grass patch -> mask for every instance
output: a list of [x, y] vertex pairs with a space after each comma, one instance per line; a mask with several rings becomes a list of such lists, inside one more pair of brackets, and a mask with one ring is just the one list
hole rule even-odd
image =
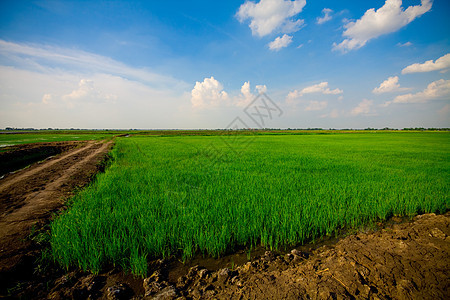
[[215, 136], [184, 136], [162, 137], [140, 136], [118, 139], [111, 155], [113, 159], [105, 173], [99, 175], [94, 183], [75, 196], [69, 209], [51, 223], [52, 256], [64, 267], [76, 265], [83, 269], [98, 272], [104, 264], [110, 263], [121, 266], [143, 276], [147, 273], [147, 259], [175, 255], [187, 259], [197, 253], [218, 256], [243, 246], [250, 247], [261, 244], [270, 249], [301, 243], [332, 233], [342, 228], [356, 228], [393, 215], [405, 216], [425, 212], [445, 212], [449, 206], [449, 133], [366, 133], [311, 135], [264, 135], [231, 137]]

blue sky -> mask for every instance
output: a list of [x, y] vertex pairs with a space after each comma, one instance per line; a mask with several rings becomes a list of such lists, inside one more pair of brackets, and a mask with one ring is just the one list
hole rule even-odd
[[243, 111], [260, 92], [264, 92], [282, 111], [282, 115], [267, 120], [266, 127], [289, 128], [320, 127], [324, 128], [411, 127], [450, 127], [450, 2], [445, 0], [319, 1], [262, 0], [255, 1], [0, 1], [0, 127], [161, 128], [224, 128], [238, 116], [250, 127], [256, 127]]

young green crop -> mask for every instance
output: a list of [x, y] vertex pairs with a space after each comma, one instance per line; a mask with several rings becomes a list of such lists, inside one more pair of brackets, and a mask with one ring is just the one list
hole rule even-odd
[[4, 133], [0, 134], [0, 148], [8, 146], [41, 142], [48, 142], [71, 141], [100, 140], [110, 138], [119, 134], [90, 131], [88, 132], [72, 132], [68, 133], [55, 131], [56, 132], [48, 131], [50, 132], [30, 133]]
[[119, 138], [112, 152], [113, 162], [106, 172], [99, 175], [94, 183], [75, 197], [70, 208], [51, 224], [51, 241], [53, 257], [64, 266], [76, 265], [97, 272], [106, 263], [120, 265], [136, 274], [144, 276], [147, 270], [147, 259], [179, 254], [184, 260], [198, 253], [218, 256], [241, 246], [251, 247], [260, 244], [271, 249], [304, 242], [333, 232], [344, 227], [356, 228], [375, 220], [383, 220], [392, 215], [412, 215], [423, 212], [446, 211], [449, 207], [449, 133], [354, 133], [350, 134], [310, 135], [209, 136], [141, 137]]

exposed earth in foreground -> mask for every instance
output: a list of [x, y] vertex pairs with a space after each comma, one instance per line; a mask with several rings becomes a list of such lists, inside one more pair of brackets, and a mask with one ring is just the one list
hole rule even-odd
[[[87, 184], [98, 170], [112, 143], [88, 142], [69, 142], [65, 144], [53, 144], [61, 150], [51, 152], [60, 154], [0, 179], [0, 297], [26, 298], [77, 299], [99, 298], [104, 299], [210, 299], [392, 299], [448, 299], [450, 282], [450, 211], [443, 215], [424, 214], [407, 221], [395, 217], [389, 222], [382, 224], [375, 230], [349, 235], [340, 239], [302, 247], [285, 252], [256, 251], [250, 262], [246, 262], [246, 253], [242, 251], [218, 260], [208, 259], [196, 259], [181, 265], [175, 258], [150, 262], [149, 278], [138, 278], [110, 266], [96, 276], [76, 269], [67, 271], [53, 265], [42, 264], [39, 260], [40, 252], [47, 247], [45, 240], [40, 239], [53, 213], [64, 208], [64, 201], [78, 188]], [[12, 150], [29, 152], [28, 145]]]

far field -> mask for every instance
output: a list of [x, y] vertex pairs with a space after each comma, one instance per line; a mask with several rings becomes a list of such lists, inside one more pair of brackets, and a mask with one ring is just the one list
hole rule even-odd
[[10, 133], [4, 132], [0, 133], [0, 150], [4, 147], [24, 144], [44, 142], [74, 141], [96, 140], [100, 140], [112, 137], [118, 134], [117, 133], [99, 132], [89, 131], [85, 132], [81, 131], [70, 133], [58, 131], [55, 132], [51, 131], [42, 131], [44, 132], [30, 133]]
[[334, 233], [343, 228], [357, 228], [394, 215], [409, 216], [425, 212], [445, 212], [449, 209], [450, 134], [446, 132], [375, 132], [371, 133], [351, 133], [288, 135], [143, 136], [119, 137], [111, 153], [112, 159], [106, 172], [98, 175], [96, 181], [72, 199], [69, 209], [51, 223], [51, 244], [53, 258], [65, 267], [74, 265], [96, 272], [106, 264], [115, 264], [131, 270], [135, 274], [146, 275], [148, 259], [173, 255], [186, 259], [198, 254], [218, 256], [243, 247], [249, 250], [258, 245], [273, 249], [305, 242]]

